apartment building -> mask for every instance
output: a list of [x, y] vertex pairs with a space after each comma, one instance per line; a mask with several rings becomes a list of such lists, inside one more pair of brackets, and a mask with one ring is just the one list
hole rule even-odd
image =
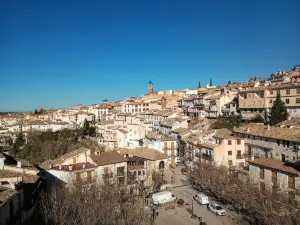
[[272, 158], [277, 159], [283, 161], [294, 161], [298, 160], [299, 156], [300, 136], [300, 129], [297, 128], [277, 127], [267, 125], [257, 124], [248, 124], [234, 129], [234, 133], [236, 137], [243, 138], [245, 141], [246, 154], [249, 159], [260, 158]]
[[101, 133], [98, 133], [97, 138], [97, 143], [104, 146], [108, 149], [112, 149], [111, 150], [117, 147], [118, 142], [117, 141], [117, 135], [115, 130], [108, 129], [103, 131], [98, 131]]
[[169, 161], [168, 156], [154, 149], [140, 147], [132, 149], [122, 148], [118, 148], [117, 151], [124, 156], [127, 160], [127, 166], [128, 170], [131, 174], [134, 181], [142, 182], [146, 185], [152, 185], [152, 176], [153, 172], [157, 172], [162, 169], [167, 169], [169, 166]]
[[124, 113], [137, 113], [147, 111], [149, 111], [150, 107], [150, 103], [140, 102], [124, 102], [121, 107], [121, 111]]
[[269, 111], [272, 106], [275, 100], [278, 92], [280, 93], [281, 99], [285, 104], [288, 112], [290, 116], [295, 117], [300, 117], [300, 84], [279, 84], [277, 85], [268, 86], [262, 87], [258, 87], [252, 88], [245, 90], [239, 92], [239, 108], [244, 119], [250, 119], [256, 115], [256, 114], [260, 114], [264, 117], [264, 111], [270, 112]]
[[226, 104], [231, 102], [234, 98], [235, 96], [235, 92], [229, 91], [224, 88], [219, 91], [215, 91], [214, 93], [208, 94], [203, 97], [203, 102], [204, 106], [205, 116], [213, 118], [220, 117], [218, 116], [222, 115], [222, 110], [225, 106]]
[[44, 162], [39, 166], [46, 171], [42, 174], [47, 180], [50, 184], [55, 181], [55, 182], [59, 181], [64, 183], [69, 186], [78, 185], [85, 186], [89, 186], [97, 182], [104, 182], [104, 180], [108, 179], [108, 181], [113, 183], [116, 182], [119, 184], [126, 184], [127, 170], [127, 160], [121, 155], [117, 151], [105, 152], [97, 151], [93, 152], [89, 149], [85, 148], [80, 148], [65, 154], [56, 159], [52, 160], [48, 160]]
[[177, 140], [174, 138], [170, 136], [159, 135], [155, 133], [152, 132], [145, 135], [144, 142], [144, 147], [155, 149], [162, 153], [163, 153], [168, 157], [171, 162], [171, 164], [174, 164], [175, 162], [176, 157], [178, 156], [177, 149]]
[[187, 130], [189, 122], [188, 118], [180, 117], [176, 117], [178, 118], [172, 118], [164, 120], [159, 123], [159, 128], [158, 132], [161, 134], [166, 135], [171, 135], [171, 131], [177, 129], [182, 128], [186, 128]]
[[195, 146], [199, 149], [195, 154], [200, 160], [208, 162], [212, 162], [219, 166], [222, 165], [228, 167], [234, 167], [241, 168], [245, 166], [245, 161], [244, 154], [245, 152], [244, 139], [237, 137], [233, 136], [232, 132], [227, 129], [219, 129], [211, 136], [214, 137], [206, 141], [201, 143]]
[[267, 191], [267, 192], [272, 193], [279, 191], [283, 191], [287, 193], [290, 199], [295, 199], [299, 201], [300, 199], [300, 166], [299, 162], [289, 163], [285, 163], [275, 159], [263, 158], [258, 158], [252, 161], [249, 161], [249, 175], [252, 181], [258, 185], [260, 189], [263, 193]]

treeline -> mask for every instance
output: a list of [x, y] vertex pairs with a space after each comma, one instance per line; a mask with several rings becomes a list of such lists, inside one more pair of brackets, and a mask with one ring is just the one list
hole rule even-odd
[[76, 187], [69, 189], [65, 187], [57, 186], [53, 188], [51, 193], [45, 193], [41, 196], [39, 216], [45, 224], [66, 225], [147, 225], [152, 224], [150, 211], [145, 210], [141, 201], [141, 196], [132, 194], [128, 190], [125, 186], [112, 185], [108, 181], [101, 185], [97, 184], [93, 185], [89, 188], [76, 188]]
[[28, 160], [29, 161], [34, 164], [38, 164], [46, 160], [54, 159], [68, 152], [81, 147], [96, 148], [97, 143], [88, 139], [80, 140], [81, 131], [71, 130], [66, 129], [54, 132], [50, 131], [42, 132], [36, 132], [28, 133], [26, 139], [23, 133], [19, 133], [19, 134], [13, 145], [10, 150], [10, 154], [13, 156]]
[[218, 167], [208, 163], [200, 162], [200, 160], [189, 174], [189, 181], [194, 187], [196, 189], [207, 194], [223, 204], [233, 208], [236, 212], [240, 212], [243, 216], [250, 224], [271, 225], [279, 225], [283, 224], [288, 225], [295, 225], [300, 224], [300, 213], [299, 206], [294, 200], [290, 200], [287, 194], [283, 192], [278, 188], [273, 190], [273, 193], [260, 191], [258, 186], [252, 183], [248, 175], [241, 176], [241, 174], [235, 171], [222, 167]]

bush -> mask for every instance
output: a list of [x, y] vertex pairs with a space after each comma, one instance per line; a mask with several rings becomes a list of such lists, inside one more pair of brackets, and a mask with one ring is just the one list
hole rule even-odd
[[207, 223], [205, 222], [200, 222], [200, 225], [207, 225]]
[[177, 202], [177, 204], [182, 206], [184, 204], [184, 200], [183, 199], [179, 199]]

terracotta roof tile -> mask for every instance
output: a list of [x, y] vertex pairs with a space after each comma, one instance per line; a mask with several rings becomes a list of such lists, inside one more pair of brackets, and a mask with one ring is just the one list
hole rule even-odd
[[250, 164], [267, 167], [271, 169], [275, 169], [279, 171], [283, 171], [289, 173], [295, 174], [296, 175], [300, 175], [300, 165], [296, 163], [288, 163], [282, 162], [276, 159], [264, 158], [258, 158], [256, 159], [248, 162]]
[[124, 155], [127, 154], [128, 154], [142, 158], [144, 158], [150, 160], [162, 160], [168, 158], [166, 155], [154, 149], [148, 148], [138, 148], [132, 149], [122, 148], [118, 148], [117, 151]]
[[120, 154], [116, 151], [112, 151], [110, 152], [104, 152], [99, 155], [95, 155], [95, 154], [90, 155], [90, 158], [99, 166], [113, 164], [126, 162], [127, 160]]
[[253, 124], [249, 124], [247, 125], [241, 126], [237, 128], [235, 126], [234, 131], [234, 132], [246, 134], [263, 137], [284, 140], [299, 142], [300, 142], [300, 129], [294, 128], [287, 128], [270, 126], [264, 125]]

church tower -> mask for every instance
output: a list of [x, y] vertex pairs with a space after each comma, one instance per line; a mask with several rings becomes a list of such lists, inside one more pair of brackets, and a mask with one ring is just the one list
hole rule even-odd
[[153, 85], [151, 81], [149, 81], [148, 84], [148, 94], [152, 94], [153, 92]]

